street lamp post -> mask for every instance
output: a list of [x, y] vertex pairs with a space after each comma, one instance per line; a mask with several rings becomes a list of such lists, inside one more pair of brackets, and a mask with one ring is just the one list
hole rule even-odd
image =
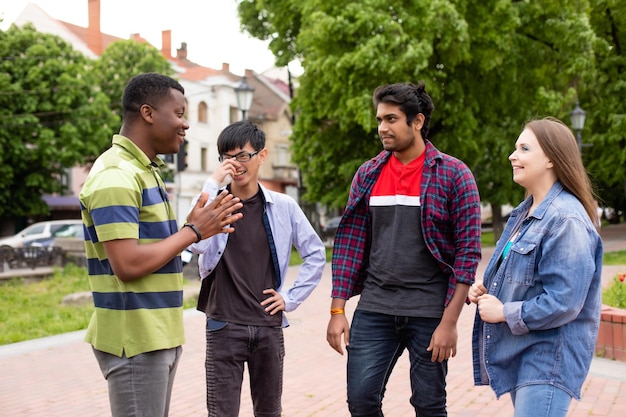
[[253, 97], [255, 89], [248, 84], [245, 74], [236, 88], [235, 86], [235, 94], [236, 96], [238, 109], [242, 112], [242, 120], [246, 120], [246, 115], [252, 104]]
[[582, 138], [581, 133], [584, 127], [585, 122], [586, 112], [579, 106], [579, 102], [577, 100], [575, 107], [570, 114], [571, 122], [573, 130], [574, 130], [579, 151], [580, 153], [582, 150]]

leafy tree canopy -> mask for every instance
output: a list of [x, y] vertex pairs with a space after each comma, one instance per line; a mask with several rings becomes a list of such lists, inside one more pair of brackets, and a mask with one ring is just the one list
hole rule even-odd
[[581, 93], [580, 104], [586, 111], [585, 129], [582, 133], [583, 147], [582, 151], [585, 162], [598, 188], [601, 204], [618, 208], [626, 214], [626, 103], [624, 99], [626, 92], [626, 5], [623, 1], [613, 0], [592, 1], [590, 20], [595, 32], [599, 38], [594, 46], [597, 68], [596, 72], [585, 77], [580, 84]]
[[435, 105], [429, 137], [439, 149], [465, 161], [475, 173], [483, 201], [498, 205], [519, 200], [523, 191], [512, 183], [508, 156], [525, 121], [548, 114], [565, 120], [575, 101], [575, 88], [579, 79], [593, 71], [593, 48], [596, 38], [580, 1], [546, 1], [542, 2], [418, 0], [407, 1], [381, 0], [342, 1], [300, 0], [244, 0], [238, 5], [243, 28], [256, 37], [270, 40], [270, 47], [282, 65], [295, 58], [301, 59], [304, 70], [293, 104], [297, 117], [292, 136], [295, 162], [300, 166], [307, 189], [305, 198], [339, 208], [345, 204], [351, 179], [357, 167], [380, 150], [371, 96], [377, 85], [424, 80]]
[[77, 165], [88, 165], [104, 150], [109, 147], [112, 134], [120, 131], [123, 88], [131, 77], [143, 72], [157, 72], [169, 75], [174, 73], [172, 67], [156, 48], [148, 44], [129, 40], [113, 42], [97, 60], [90, 60], [56, 36], [40, 33], [30, 24], [20, 28], [12, 26], [5, 32], [0, 32], [0, 145], [3, 149], [0, 159], [0, 218], [44, 216], [50, 211], [39, 195], [65, 192], [61, 179], [67, 169]]
[[31, 24], [20, 28], [12, 25], [8, 30], [0, 32], [0, 150], [0, 218], [45, 215], [49, 209], [39, 196], [63, 191], [62, 179], [66, 169], [90, 160], [110, 138], [111, 126], [117, 122], [109, 110], [109, 100], [100, 90], [92, 75], [91, 62], [59, 37], [37, 32]]

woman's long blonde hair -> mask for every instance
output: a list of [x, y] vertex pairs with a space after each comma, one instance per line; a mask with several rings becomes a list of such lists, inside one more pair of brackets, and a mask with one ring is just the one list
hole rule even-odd
[[597, 226], [597, 213], [595, 205], [595, 198], [590, 179], [583, 164], [576, 139], [567, 125], [555, 118], [549, 117], [541, 119], [533, 120], [527, 123], [525, 127], [531, 130], [535, 135], [539, 144], [548, 158], [552, 161], [554, 171], [558, 180], [566, 190], [576, 196], [583, 206], [593, 224]]

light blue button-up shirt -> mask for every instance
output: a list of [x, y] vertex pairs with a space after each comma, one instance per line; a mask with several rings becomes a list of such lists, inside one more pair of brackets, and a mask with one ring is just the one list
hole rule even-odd
[[[493, 324], [483, 322], [477, 312], [474, 325], [473, 346], [474, 380], [477, 385], [490, 384], [498, 397], [507, 392], [532, 384], [550, 384], [559, 387], [577, 399], [593, 358], [600, 320], [601, 296], [602, 240], [579, 200], [556, 182], [546, 197], [529, 217], [525, 218], [532, 203], [532, 196], [525, 200], [513, 211], [485, 272], [484, 284], [490, 294], [497, 296], [504, 304], [505, 322]], [[514, 239], [509, 251], [504, 255], [504, 248], [519, 226], [519, 234]]]
[[[273, 237], [274, 248], [278, 265], [280, 279], [277, 290], [285, 300], [285, 312], [293, 311], [309, 296], [319, 283], [326, 263], [325, 246], [318, 235], [295, 200], [288, 195], [269, 190], [259, 184], [265, 200], [265, 207], [267, 218]], [[221, 233], [189, 246], [189, 250], [199, 254], [199, 270], [201, 279], [205, 279], [214, 270], [222, 256], [227, 244], [229, 234]], [[285, 282], [288, 269], [292, 246], [297, 250], [303, 260], [303, 264], [299, 268], [299, 273], [293, 284], [289, 288], [285, 288]], [[208, 193], [210, 202], [218, 193], [218, 185], [214, 180], [210, 179], [204, 183], [203, 191]], [[283, 313], [283, 326], [289, 325]], [[199, 195], [197, 195], [190, 206], [194, 207]]]

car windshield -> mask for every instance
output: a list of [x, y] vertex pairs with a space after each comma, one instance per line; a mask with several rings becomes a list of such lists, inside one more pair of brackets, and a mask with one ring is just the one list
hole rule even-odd
[[22, 233], [22, 235], [26, 237], [27, 236], [42, 234], [44, 232], [45, 226], [44, 224], [37, 224], [25, 229]]
[[55, 237], [81, 237], [82, 233], [82, 227], [81, 223], [76, 225], [66, 225], [57, 230], [54, 234]]

